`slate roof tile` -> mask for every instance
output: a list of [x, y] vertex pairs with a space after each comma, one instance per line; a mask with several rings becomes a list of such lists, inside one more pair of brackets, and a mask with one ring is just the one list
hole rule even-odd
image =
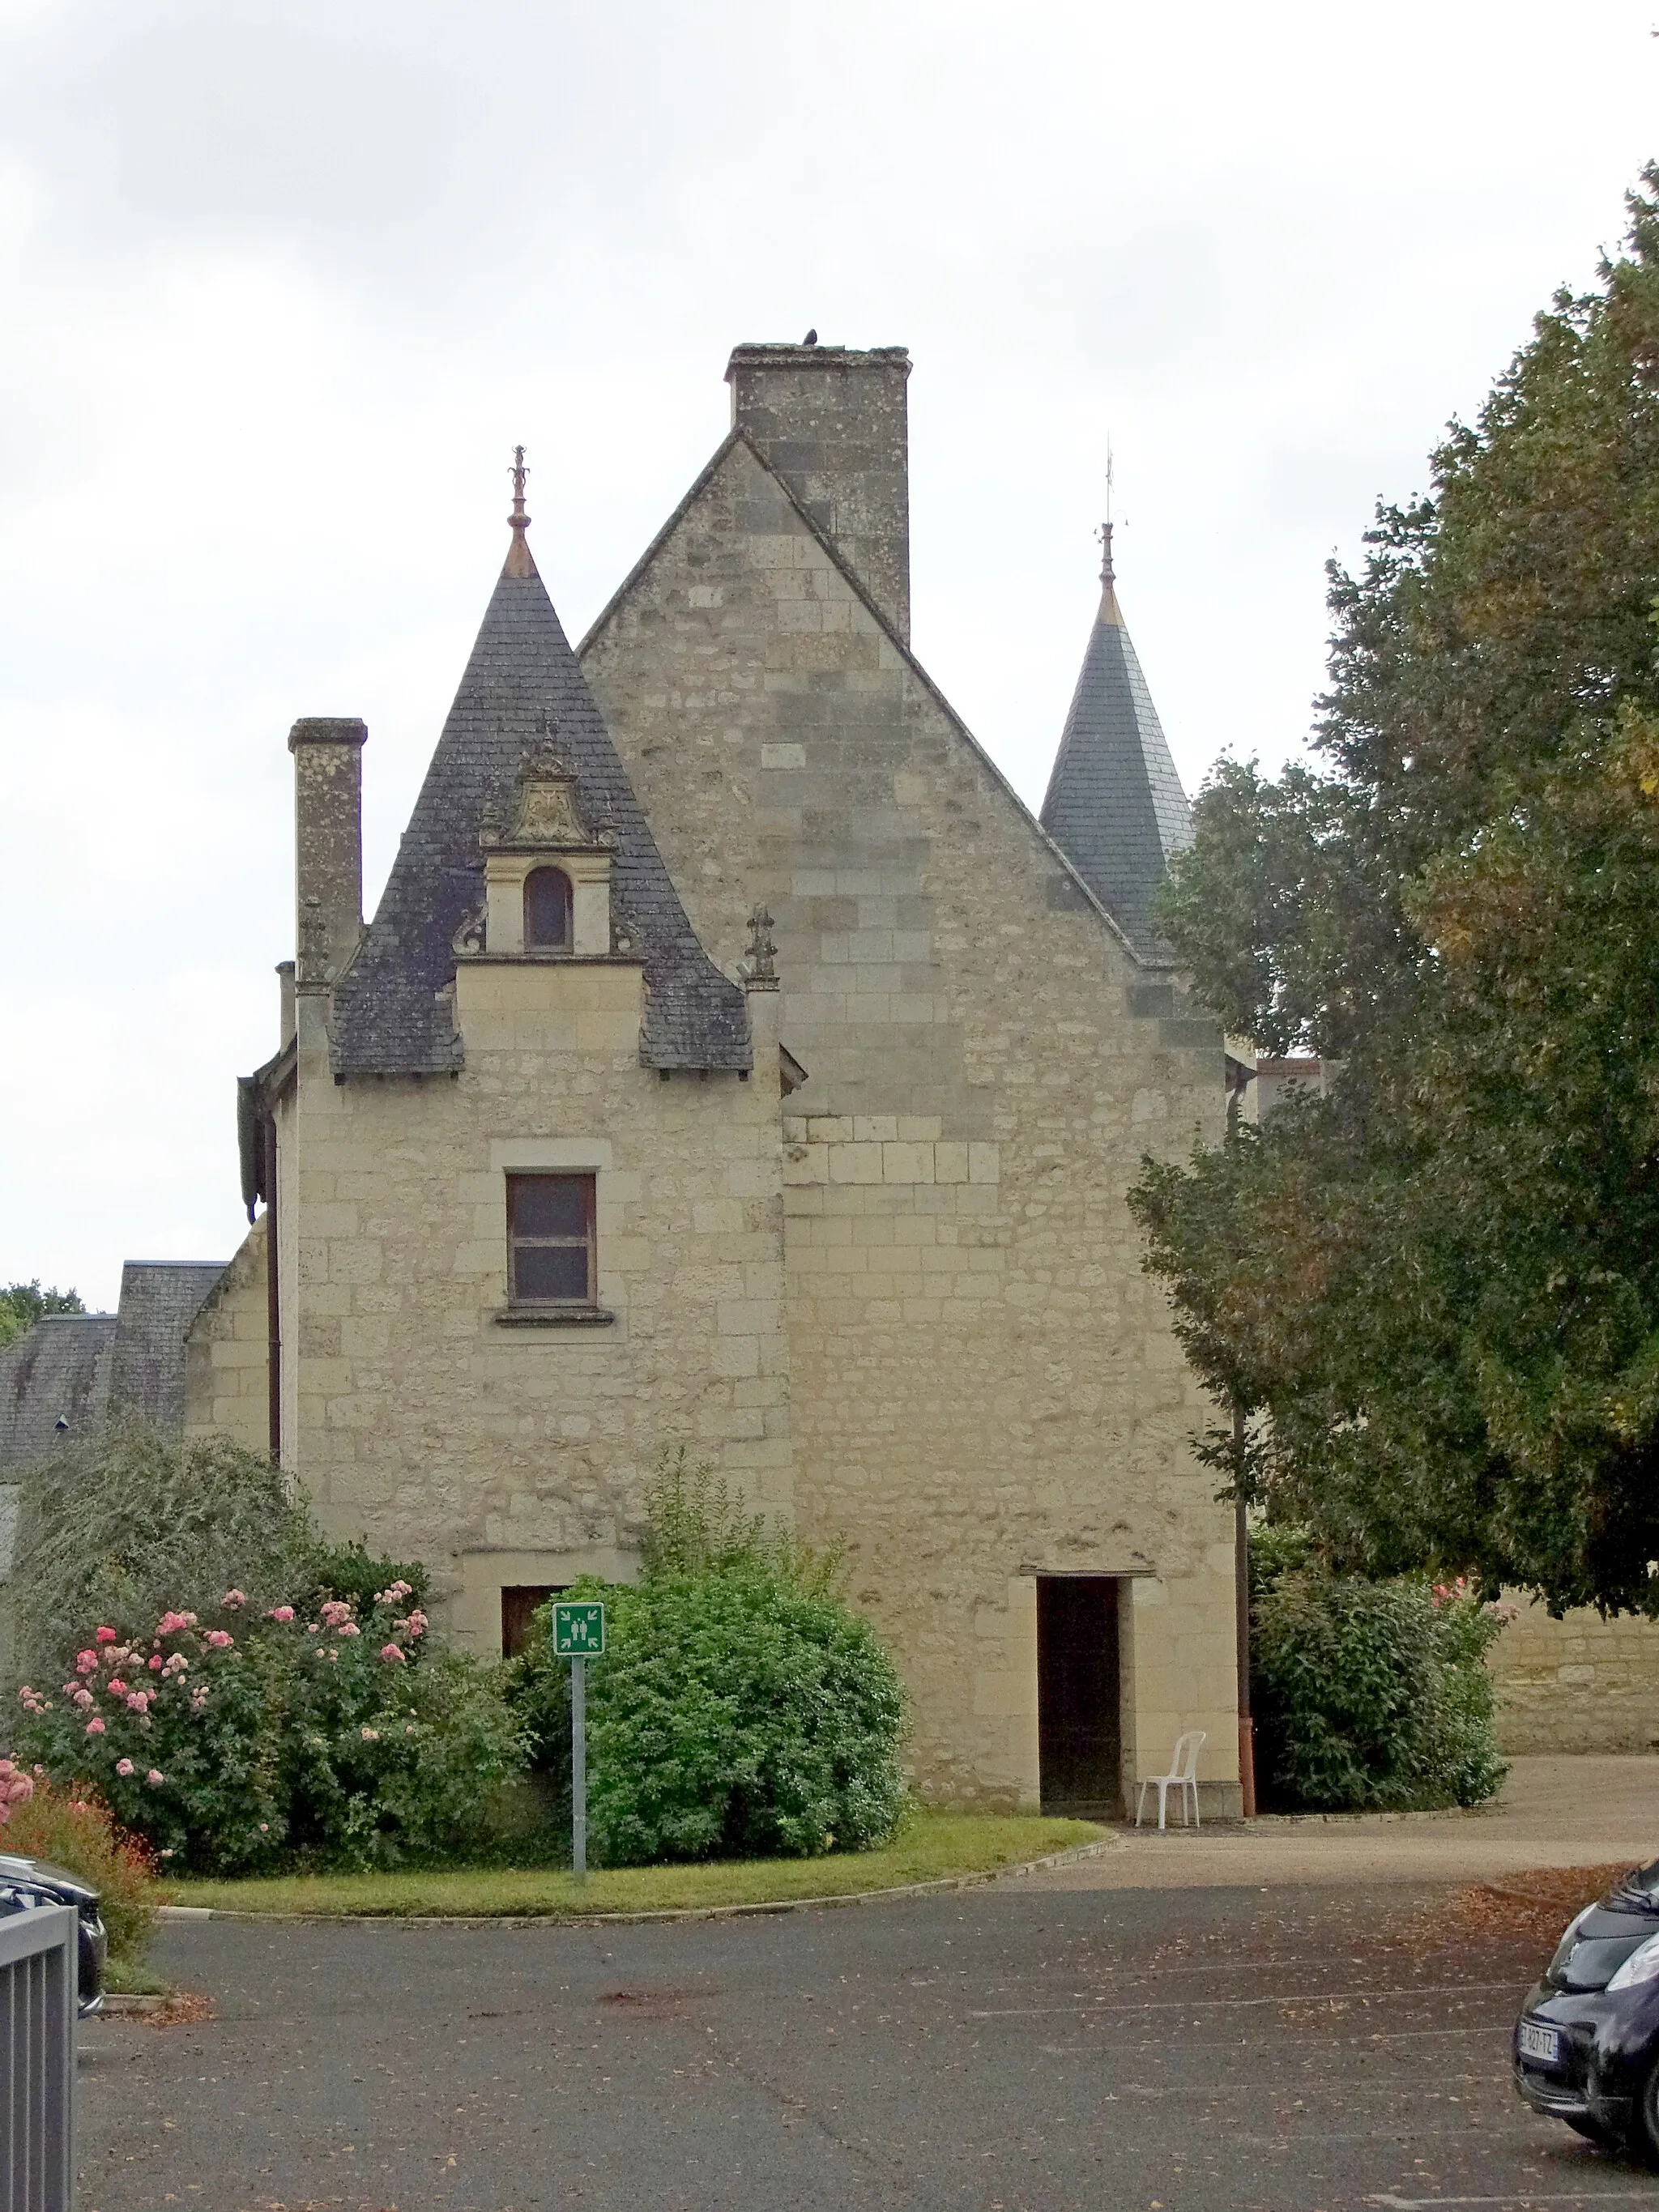
[[640, 1057], [657, 1068], [749, 1069], [753, 1054], [744, 994], [714, 963], [697, 940], [541, 579], [520, 540], [496, 586], [375, 916], [334, 994], [333, 1065], [337, 1075], [447, 1072], [459, 1066], [463, 1048], [441, 991], [457, 972], [453, 940], [459, 924], [483, 902], [484, 870], [479, 836], [487, 821], [507, 822], [524, 754], [550, 744], [575, 773], [579, 806], [590, 830], [615, 832], [612, 874], [616, 899], [637, 930], [647, 986]]
[[1140, 953], [1157, 957], [1168, 951], [1152, 925], [1151, 900], [1172, 855], [1192, 843], [1191, 811], [1117, 602], [1109, 549], [1100, 603], [1039, 819]]

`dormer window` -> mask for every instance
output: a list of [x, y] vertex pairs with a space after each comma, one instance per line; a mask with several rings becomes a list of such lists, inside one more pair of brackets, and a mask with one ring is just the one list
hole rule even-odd
[[524, 881], [524, 942], [526, 949], [569, 951], [572, 945], [573, 891], [570, 878], [559, 868], [546, 866], [534, 868]]

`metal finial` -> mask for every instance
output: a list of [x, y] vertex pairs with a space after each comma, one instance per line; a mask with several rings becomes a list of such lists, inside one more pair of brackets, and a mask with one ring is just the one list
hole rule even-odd
[[1103, 564], [1101, 576], [1102, 586], [1109, 590], [1115, 586], [1115, 573], [1112, 552], [1113, 536], [1112, 501], [1115, 476], [1115, 459], [1109, 434], [1105, 477], [1106, 487], [1106, 507], [1105, 520], [1098, 533], [1103, 549]]
[[519, 444], [514, 450], [514, 461], [509, 471], [514, 483], [513, 511], [508, 519], [511, 526], [516, 531], [522, 531], [527, 527], [531, 520], [525, 509], [525, 490], [528, 471], [525, 464], [525, 447]]

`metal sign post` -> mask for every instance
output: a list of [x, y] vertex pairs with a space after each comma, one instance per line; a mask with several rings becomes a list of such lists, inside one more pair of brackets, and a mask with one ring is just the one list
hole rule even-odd
[[602, 1602], [555, 1602], [552, 1610], [553, 1653], [571, 1660], [572, 1768], [572, 1863], [576, 1884], [585, 1885], [586, 1875], [586, 1666], [589, 1658], [603, 1655], [605, 1649], [605, 1609]]
[[586, 1657], [576, 1655], [571, 1660], [572, 1765], [572, 1864], [575, 1883], [584, 1885], [586, 1879]]

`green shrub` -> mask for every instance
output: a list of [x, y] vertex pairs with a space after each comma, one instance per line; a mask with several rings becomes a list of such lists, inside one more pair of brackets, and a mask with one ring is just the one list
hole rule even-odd
[[86, 1630], [43, 1684], [23, 1686], [13, 1736], [20, 1753], [63, 1784], [89, 1789], [174, 1872], [253, 1873], [297, 1862], [368, 1869], [463, 1856], [489, 1826], [491, 1790], [523, 1763], [519, 1733], [501, 1698], [494, 1671], [458, 1655], [431, 1650], [408, 1583], [398, 1578], [376, 1594], [361, 1621], [353, 1601], [326, 1598], [310, 1621], [287, 1603], [258, 1613], [234, 1588], [208, 1613], [169, 1608], [157, 1620], [117, 1615]]
[[17, 1674], [39, 1680], [61, 1668], [66, 1632], [104, 1620], [153, 1621], [171, 1607], [208, 1613], [228, 1589], [240, 1584], [255, 1610], [295, 1595], [316, 1579], [310, 1565], [319, 1542], [307, 1508], [289, 1495], [285, 1476], [270, 1461], [219, 1438], [190, 1446], [171, 1444], [141, 1421], [129, 1419], [29, 1470], [23, 1482], [12, 1591], [17, 1611]]
[[8, 1815], [0, 1832], [0, 1850], [46, 1862], [85, 1880], [100, 1893], [112, 1958], [123, 1961], [137, 1960], [145, 1951], [155, 1926], [156, 1898], [151, 1863], [147, 1850], [118, 1830], [107, 1808], [93, 1796], [57, 1788], [45, 1776], [36, 1776], [30, 1798], [4, 1808]]
[[[644, 1580], [633, 1588], [583, 1582], [571, 1594], [602, 1597], [607, 1607], [607, 1653], [587, 1668], [590, 1836], [595, 1860], [615, 1865], [729, 1856], [800, 1856], [873, 1847], [890, 1836], [906, 1800], [900, 1758], [906, 1723], [905, 1696], [891, 1662], [870, 1625], [833, 1594], [836, 1561], [769, 1530], [682, 1453], [666, 1461], [650, 1494]], [[548, 1652], [544, 1608], [531, 1651], [514, 1665], [512, 1697], [559, 1802], [568, 1807], [569, 1665]]]
[[1492, 1692], [1483, 1658], [1502, 1626], [1502, 1616], [1462, 1585], [1433, 1585], [1419, 1577], [1376, 1582], [1327, 1572], [1282, 1531], [1264, 1551], [1253, 1610], [1252, 1700], [1258, 1726], [1258, 1768], [1271, 1798], [1290, 1808], [1328, 1810], [1399, 1809], [1480, 1802], [1496, 1791], [1506, 1771], [1492, 1739]]

